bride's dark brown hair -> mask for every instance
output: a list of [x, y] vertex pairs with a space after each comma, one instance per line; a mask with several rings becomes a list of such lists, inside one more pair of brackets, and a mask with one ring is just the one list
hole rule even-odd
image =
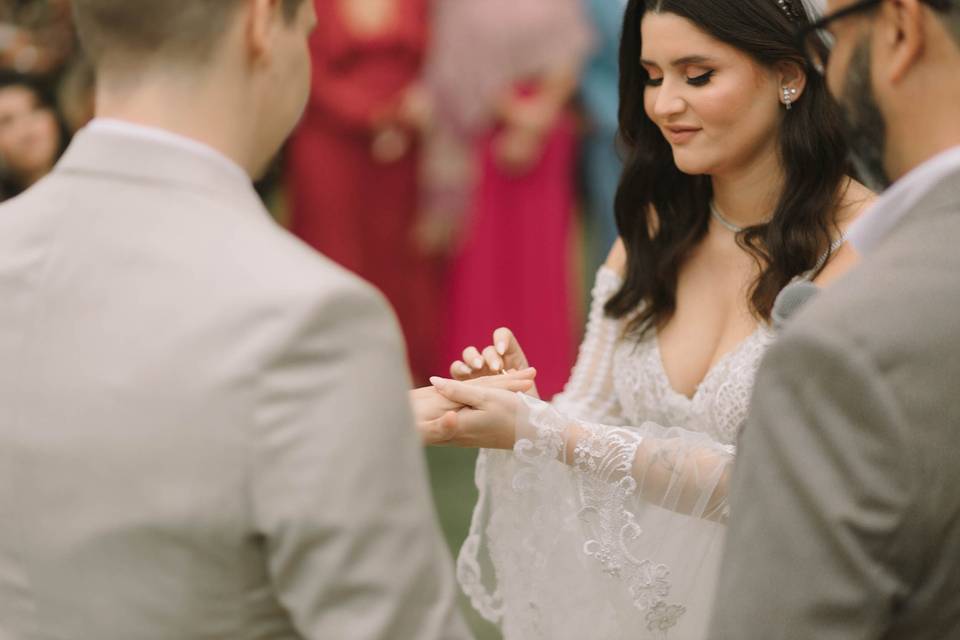
[[[800, 100], [786, 113], [779, 131], [779, 151], [784, 172], [784, 187], [770, 221], [739, 232], [737, 242], [757, 260], [761, 271], [750, 291], [751, 309], [759, 319], [769, 320], [777, 293], [794, 277], [816, 267], [818, 259], [829, 247], [831, 235], [836, 232], [835, 217], [849, 169], [838, 109], [821, 76], [810, 69], [794, 35], [797, 28], [807, 23], [799, 0], [783, 0], [793, 9], [789, 14], [774, 0], [630, 0], [627, 6], [620, 51], [620, 83], [619, 134], [625, 165], [615, 203], [616, 222], [628, 256], [624, 284], [605, 306], [608, 316], [631, 318], [627, 331], [640, 336], [666, 323], [675, 311], [678, 275], [681, 264], [708, 231], [712, 185], [709, 175], [684, 175], [675, 164], [670, 146], [644, 109], [644, 90], [649, 76], [641, 64], [641, 21], [646, 12], [670, 13], [683, 17], [711, 36], [742, 51], [767, 68], [784, 61], [793, 62], [808, 70], [805, 90]], [[657, 212], [653, 225], [648, 212]]]

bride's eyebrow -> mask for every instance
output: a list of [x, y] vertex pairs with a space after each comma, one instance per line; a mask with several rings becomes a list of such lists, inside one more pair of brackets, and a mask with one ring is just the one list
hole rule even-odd
[[[715, 61], [707, 56], [699, 55], [690, 55], [678, 58], [671, 61], [670, 66], [677, 67], [689, 65], [702, 65], [712, 63]], [[640, 63], [645, 66], [659, 67], [659, 65], [652, 61], [641, 58]]]

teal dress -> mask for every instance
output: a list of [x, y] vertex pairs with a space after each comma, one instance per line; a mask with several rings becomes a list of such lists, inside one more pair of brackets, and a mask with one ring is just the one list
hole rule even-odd
[[582, 151], [582, 170], [587, 199], [586, 204], [588, 219], [587, 273], [594, 273], [605, 258], [617, 236], [614, 218], [614, 200], [622, 168], [622, 164], [616, 152], [615, 143], [617, 128], [619, 65], [619, 45], [626, 0], [583, 0], [585, 11], [592, 21], [596, 36], [596, 47], [585, 67], [580, 89], [581, 100], [590, 124]]

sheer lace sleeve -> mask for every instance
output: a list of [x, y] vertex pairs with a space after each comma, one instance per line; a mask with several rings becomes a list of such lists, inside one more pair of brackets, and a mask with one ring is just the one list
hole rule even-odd
[[727, 514], [727, 484], [735, 452], [732, 446], [721, 444], [705, 434], [648, 422], [637, 426], [601, 425], [564, 415], [551, 405], [523, 395], [525, 405], [519, 420], [517, 443], [513, 452], [483, 451], [478, 465], [477, 478], [487, 488], [483, 508], [475, 513], [471, 534], [458, 559], [458, 578], [475, 606], [486, 618], [500, 623], [506, 638], [556, 640], [580, 638], [697, 639], [706, 638]]
[[602, 640], [679, 638], [704, 639], [712, 603], [727, 510], [726, 485], [735, 450], [704, 433], [647, 422], [631, 426], [633, 413], [625, 412], [615, 387], [614, 353], [622, 331], [622, 323], [604, 317], [602, 307], [620, 284], [613, 271], [601, 270], [595, 287], [588, 328], [572, 378], [563, 392], [549, 404], [523, 395], [523, 408], [518, 417], [517, 443], [513, 451], [480, 451], [475, 478], [480, 492], [469, 535], [458, 558], [458, 579], [475, 608], [486, 618], [499, 624], [506, 640]]
[[[513, 542], [507, 548], [495, 543], [497, 576], [510, 602], [515, 598], [542, 611], [553, 611], [549, 618], [517, 612], [514, 619], [553, 628], [541, 636], [526, 627], [515, 637], [572, 638], [620, 638], [624, 628], [636, 629], [631, 638], [704, 638], [712, 601], [727, 509], [727, 484], [735, 452], [732, 446], [722, 444], [703, 433], [647, 422], [637, 426], [602, 425], [566, 416], [549, 404], [522, 395], [525, 405], [520, 415], [510, 483], [511, 504], [500, 504], [497, 518], [512, 519], [517, 527], [512, 532], [494, 520], [489, 535]], [[549, 602], [559, 597], [552, 585], [561, 585], [566, 594], [580, 594], [578, 601], [567, 605], [592, 612], [591, 628], [580, 628], [581, 636], [568, 634], [580, 624], [578, 615], [569, 617]], [[607, 615], [618, 621], [608, 632], [596, 633], [596, 619]]]
[[584, 338], [580, 346], [577, 360], [571, 376], [561, 393], [553, 398], [552, 403], [557, 410], [566, 415], [612, 425], [622, 424], [624, 420], [614, 385], [613, 368], [613, 356], [616, 343], [623, 329], [623, 321], [607, 317], [604, 312], [605, 305], [621, 285], [621, 278], [612, 270], [605, 266], [599, 269], [592, 292], [590, 309]]
[[521, 394], [526, 406], [518, 418], [516, 456], [522, 460], [531, 462], [539, 458], [555, 460], [571, 466], [581, 475], [584, 486], [606, 496], [619, 492], [665, 509], [690, 516], [723, 522], [728, 515], [727, 484], [735, 451], [735, 447], [717, 442], [704, 433], [678, 428], [669, 428], [649, 421], [637, 427], [622, 427], [587, 422], [562, 413], [550, 405]]

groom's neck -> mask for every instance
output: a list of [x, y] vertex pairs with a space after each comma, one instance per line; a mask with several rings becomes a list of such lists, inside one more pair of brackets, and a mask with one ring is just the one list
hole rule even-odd
[[209, 146], [234, 161], [253, 177], [261, 171], [257, 150], [256, 130], [253, 109], [245, 108], [244, 79], [236, 77], [227, 70], [208, 69], [190, 73], [148, 72], [135, 79], [128, 76], [99, 78], [96, 101], [96, 116], [116, 119], [136, 124], [158, 128], [184, 136]]

